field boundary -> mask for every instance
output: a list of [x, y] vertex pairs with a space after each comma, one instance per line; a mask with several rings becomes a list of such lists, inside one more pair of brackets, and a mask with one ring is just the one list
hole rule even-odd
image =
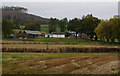
[[76, 45], [80, 43], [74, 43], [76, 42], [71, 43], [65, 42], [47, 42], [49, 43], [45, 42], [17, 42], [19, 43], [13, 42], [4, 42], [0, 43], [1, 44], [61, 44], [68, 45], [69, 44]]
[[90, 47], [92, 48], [85, 47], [79, 48], [71, 47], [73, 48], [69, 47], [65, 47], [67, 48], [62, 48], [52, 49], [48, 49], [44, 48], [40, 49], [35, 48], [37, 49], [33, 48], [2, 48], [2, 52], [31, 52], [44, 53], [103, 53], [108, 52], [106, 53], [113, 52], [120, 52], [120, 48], [114, 48], [100, 47]]

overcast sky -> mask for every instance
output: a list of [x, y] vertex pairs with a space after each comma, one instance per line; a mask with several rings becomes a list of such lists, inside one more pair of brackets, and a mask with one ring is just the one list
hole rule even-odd
[[67, 17], [69, 19], [76, 18], [74, 17], [80, 18], [84, 15], [90, 14], [94, 14], [92, 15], [101, 19], [108, 19], [113, 17], [113, 16], [118, 14], [118, 2], [7, 2], [7, 3], [5, 2], [1, 4], [4, 6], [4, 5], [13, 6], [20, 6], [28, 8], [28, 13], [34, 14], [39, 16], [47, 18], [54, 17], [60, 19]]

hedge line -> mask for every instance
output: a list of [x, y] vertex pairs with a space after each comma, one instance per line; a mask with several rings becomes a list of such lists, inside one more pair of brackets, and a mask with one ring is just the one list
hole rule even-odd
[[98, 47], [94, 48], [84, 48], [86, 47], [82, 48], [73, 48], [75, 47], [71, 48], [67, 47], [69, 48], [64, 48], [50, 49], [42, 49], [28, 48], [2, 48], [2, 52], [32, 52], [45, 53], [99, 53], [112, 52], [120, 52], [120, 48], [110, 48], [102, 47], [96, 48]]

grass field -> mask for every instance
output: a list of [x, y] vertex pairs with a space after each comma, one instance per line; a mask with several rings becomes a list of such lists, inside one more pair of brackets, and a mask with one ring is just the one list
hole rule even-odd
[[3, 53], [3, 60], [2, 58], [3, 63], [2, 67], [3, 71], [3, 74], [115, 74], [113, 73], [117, 74], [118, 70], [118, 54], [116, 53], [61, 53], [53, 54], [55, 53], [50, 54], [44, 53]]
[[[83, 39], [79, 39], [69, 38], [42, 38], [38, 39], [27, 39], [29, 40], [39, 42], [47, 42], [48, 39], [48, 42], [61, 42], [74, 43], [93, 43], [98, 44], [103, 42], [97, 42]], [[2, 42], [25, 42], [18, 39], [3, 39]]]
[[41, 31], [44, 32], [48, 33], [48, 31], [49, 33], [48, 28], [41, 28]]
[[96, 46], [94, 47], [99, 46], [108, 46], [113, 47], [113, 46], [117, 47], [115, 46], [120, 47], [120, 45], [118, 44], [112, 44], [101, 42], [88, 40], [82, 39], [66, 38], [41, 38], [39, 39], [28, 39], [27, 41], [23, 41], [18, 39], [4, 39], [3, 38], [2, 43], [16, 43], [14, 44], [20, 43], [24, 43], [31, 44], [35, 43], [39, 44], [37, 43], [43, 44], [47, 42], [48, 42], [49, 45], [53, 44], [51, 45], [55, 44], [53, 45], [60, 45], [58, 44], [62, 45], [66, 45], [65, 46], [67, 45], [70, 46], [74, 45], [78, 45], [78, 47], [85, 46], [94, 46], [92, 47]]
[[[92, 44], [90, 43], [95, 44], [99, 44], [103, 42], [97, 42], [83, 39], [79, 39], [71, 38], [48, 38], [48, 42], [61, 42], [74, 43], [87, 43]], [[47, 42], [47, 38], [43, 38], [39, 39], [34, 39], [35, 41], [46, 42]]]
[[[48, 34], [49, 30], [49, 29], [45, 27], [42, 26], [49, 26], [47, 25], [41, 25], [41, 32], [47, 32]], [[60, 32], [60, 28], [58, 26], [56, 29], [56, 32]]]
[[[48, 25], [41, 25], [41, 30], [40, 28], [41, 32], [45, 32], [48, 33], [49, 32]], [[60, 28], [58, 26], [56, 29], [56, 32], [60, 32]], [[17, 29], [12, 30], [16, 33], [15, 34], [19, 32], [19, 30]]]
[[45, 24], [43, 25], [40, 26], [49, 26]]

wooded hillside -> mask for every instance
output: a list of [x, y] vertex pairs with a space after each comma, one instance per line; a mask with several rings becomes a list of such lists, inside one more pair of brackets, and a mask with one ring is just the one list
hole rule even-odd
[[20, 7], [16, 7], [12, 6], [11, 7], [5, 6], [2, 8], [2, 18], [5, 19], [12, 20], [16, 26], [19, 25], [23, 25], [27, 23], [31, 23], [32, 22], [33, 23], [38, 22], [42, 24], [48, 24], [49, 20], [49, 19], [37, 16], [32, 14], [28, 14], [27, 12], [27, 8]]

